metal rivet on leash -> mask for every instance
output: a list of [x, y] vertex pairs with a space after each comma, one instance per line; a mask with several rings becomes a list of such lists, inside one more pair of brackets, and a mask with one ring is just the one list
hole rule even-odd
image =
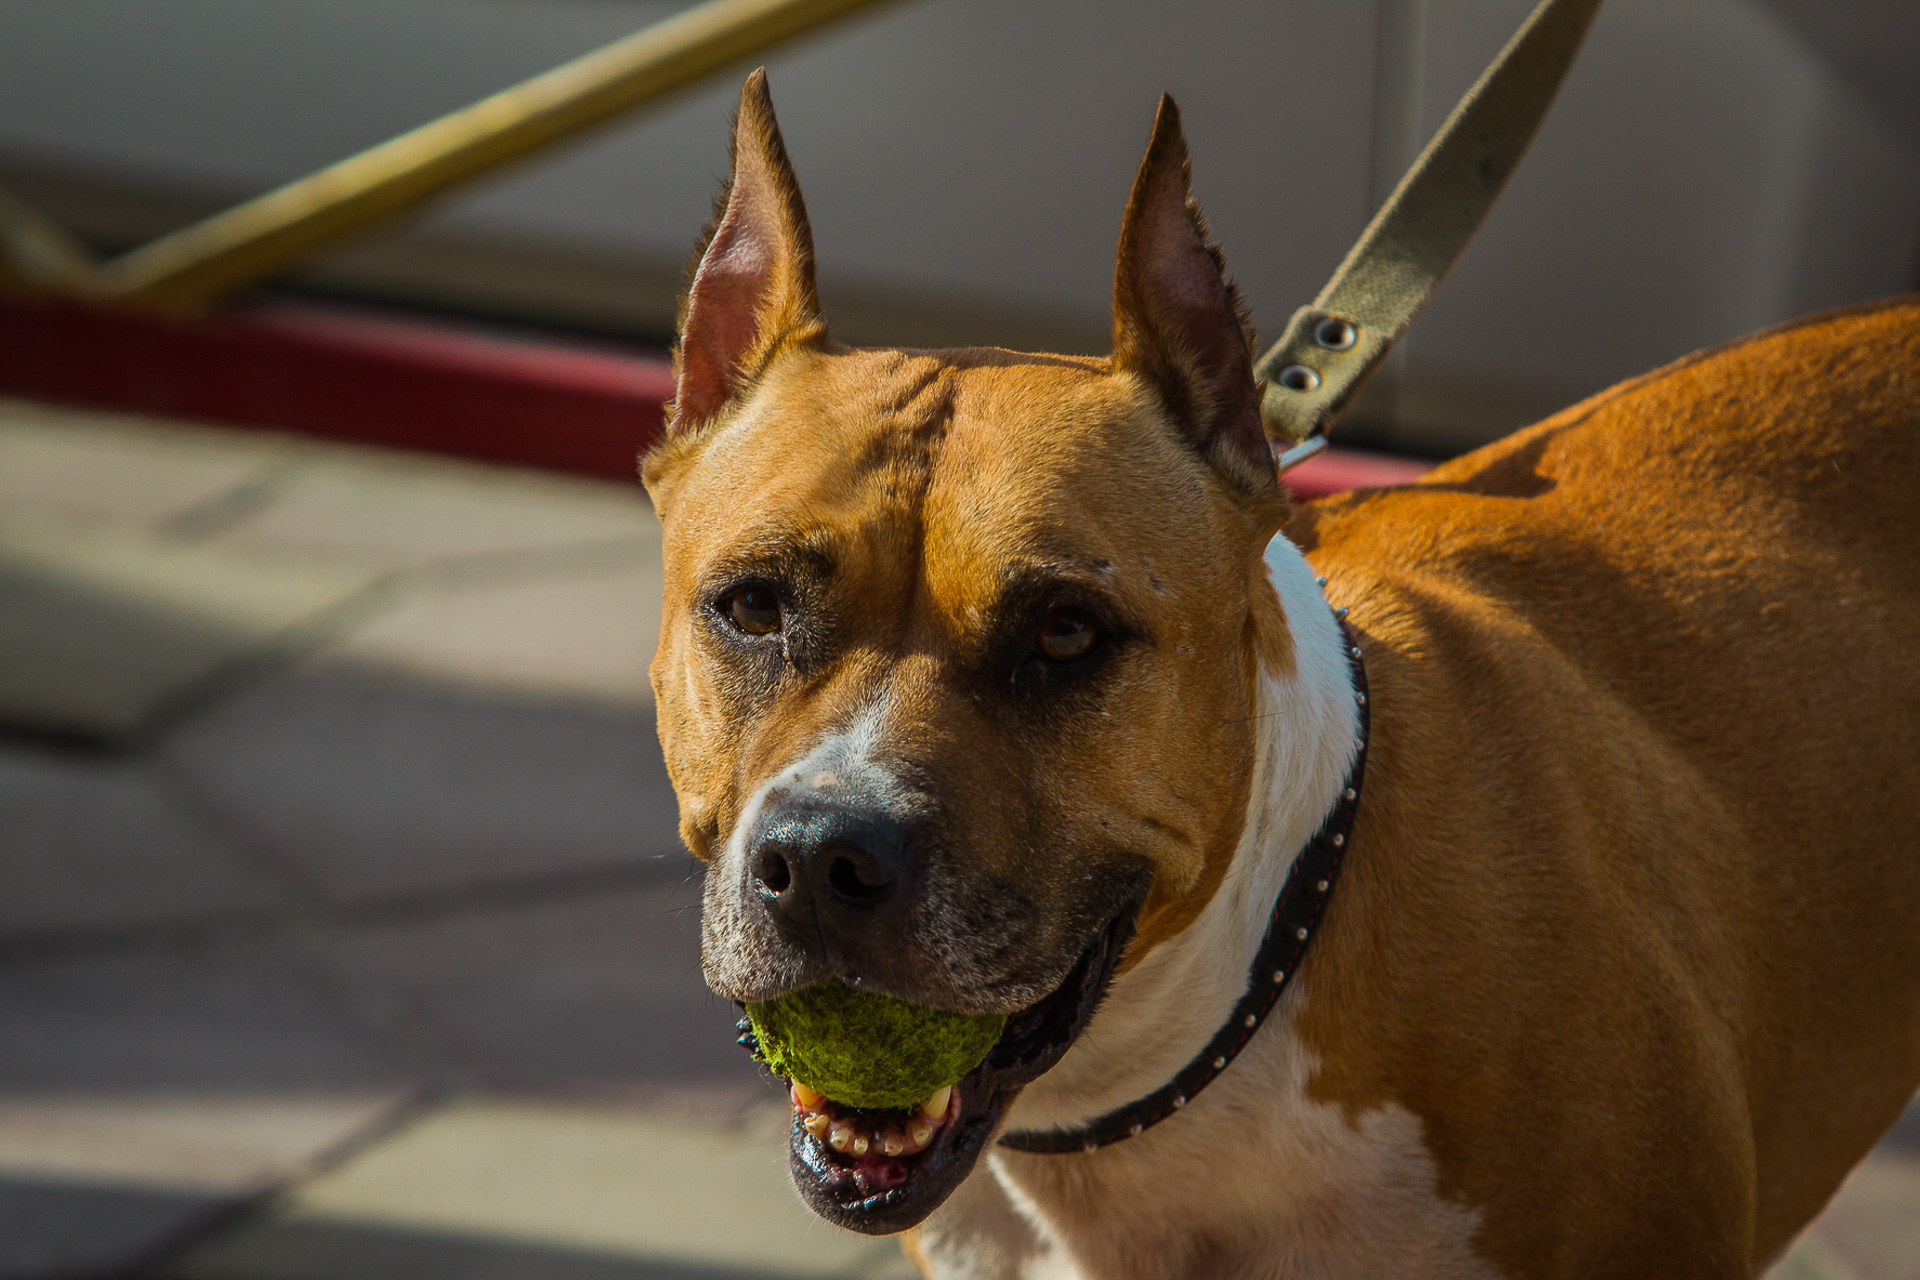
[[1284, 970], [1274, 970], [1272, 980], [1277, 984], [1284, 983], [1286, 975]]
[[1187, 1099], [1184, 1094], [1177, 1094], [1173, 1099], [1173, 1106], [1177, 1109], [1185, 1106]]
[[1304, 941], [1309, 935], [1309, 931], [1306, 927], [1301, 927], [1296, 930], [1296, 935], [1298, 939]]
[[1322, 893], [1327, 892], [1330, 886], [1329, 881], [1325, 880], [1321, 880], [1317, 882], [1317, 890]]
[[1345, 839], [1343, 834], [1336, 833], [1332, 837], [1332, 844], [1336, 847], [1343, 847]]
[[1357, 793], [1352, 787], [1347, 787], [1343, 794], [1346, 800], [1351, 801], [1357, 798]]
[[1327, 317], [1318, 322], [1314, 329], [1314, 336], [1317, 343], [1326, 350], [1341, 351], [1354, 346], [1357, 336], [1354, 326], [1345, 321], [1335, 317]]
[[1321, 380], [1320, 375], [1314, 370], [1304, 365], [1294, 364], [1283, 368], [1276, 377], [1280, 385], [1290, 390], [1303, 393], [1313, 391], [1319, 387]]
[[1130, 1135], [1137, 1136], [1144, 1131], [1144, 1125], [1140, 1123], [1134, 1123], [1130, 1129]]
[[1324, 576], [1320, 576], [1316, 578], [1317, 586], [1324, 588], [1328, 583], [1328, 578]]
[[1226, 1062], [1225, 1056], [1217, 1056], [1214, 1060], [1214, 1067], [1217, 1069], [1224, 1069]]
[[1345, 606], [1341, 606], [1335, 610], [1336, 617], [1343, 619], [1347, 617], [1349, 613], [1349, 607]]

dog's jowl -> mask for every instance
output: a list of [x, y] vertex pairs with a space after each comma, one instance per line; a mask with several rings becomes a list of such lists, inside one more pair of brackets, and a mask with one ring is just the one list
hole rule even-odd
[[643, 467], [665, 528], [666, 599], [653, 683], [685, 841], [707, 864], [703, 961], [714, 991], [746, 1003], [829, 982], [940, 1009], [1009, 1016], [1000, 1041], [964, 1079], [900, 1113], [860, 1111], [796, 1082], [791, 1167], [806, 1201], [844, 1227], [894, 1233], [932, 1276], [1751, 1276], [1779, 1254], [1920, 1084], [1920, 302], [1838, 313], [1689, 359], [1440, 468], [1419, 484], [1291, 508], [1261, 426], [1248, 327], [1192, 198], [1177, 111], [1164, 101], [1122, 220], [1110, 357], [848, 348], [831, 339], [814, 292], [811, 229], [759, 74], [742, 94], [730, 180], [685, 301], [672, 422]]

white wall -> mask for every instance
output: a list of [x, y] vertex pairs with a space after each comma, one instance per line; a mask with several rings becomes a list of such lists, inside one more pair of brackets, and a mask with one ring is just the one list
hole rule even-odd
[[[954, 337], [986, 341], [1014, 318], [1061, 344], [1096, 349], [1104, 339], [1112, 248], [1123, 200], [1161, 88], [1181, 98], [1195, 155], [1196, 187], [1266, 332], [1313, 294], [1363, 223], [1382, 168], [1433, 127], [1531, 6], [1526, 0], [904, 0], [770, 59], [776, 101], [814, 216], [826, 298], [891, 298], [903, 308], [951, 308]], [[1388, 403], [1399, 419], [1375, 438], [1446, 446], [1486, 437], [1627, 375], [1807, 310], [1910, 288], [1920, 224], [1917, 159], [1810, 50], [1749, 0], [1610, 0], [1557, 111], [1478, 243], [1414, 331]], [[10, 155], [240, 192], [280, 182], [634, 29], [680, 6], [656, 0], [0, 0], [0, 175]], [[725, 163], [726, 121], [738, 79], [721, 84], [452, 200], [421, 228], [562, 246], [678, 268], [705, 217]]]
[[[1458, 440], [1479, 439], [1686, 353], [1815, 310], [1910, 289], [1920, 240], [1920, 168], [1913, 153], [1765, 10], [1737, 0], [1608, 0], [1554, 112], [1501, 203], [1408, 341], [1399, 409], [1409, 423]], [[1427, 125], [1433, 127], [1530, 8], [1530, 0], [1428, 0], [1424, 102]]]
[[[1126, 193], [1162, 89], [1181, 99], [1194, 147], [1197, 185], [1260, 312], [1282, 318], [1335, 263], [1364, 220], [1374, 29], [1373, 4], [1275, 0], [906, 0], [770, 59], [770, 73], [783, 125], [813, 213], [826, 293], [845, 280], [1058, 313], [1097, 343], [1104, 337], [1114, 242]], [[284, 180], [638, 27], [680, 6], [639, 0], [10, 0], [0, 7], [0, 150], [64, 153], [104, 165], [139, 166], [257, 188]], [[442, 218], [451, 225], [553, 237], [680, 260], [694, 242], [724, 172], [729, 115], [739, 78], [723, 83], [458, 201]]]

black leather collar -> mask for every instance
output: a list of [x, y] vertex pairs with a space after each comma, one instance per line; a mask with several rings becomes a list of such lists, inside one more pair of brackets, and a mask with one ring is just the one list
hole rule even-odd
[[1296, 858], [1276, 902], [1264, 939], [1251, 965], [1247, 987], [1226, 1024], [1217, 1031], [1205, 1049], [1158, 1090], [1082, 1126], [1067, 1130], [1009, 1132], [999, 1139], [1001, 1146], [1028, 1153], [1067, 1153], [1093, 1150], [1134, 1136], [1174, 1114], [1217, 1078], [1248, 1044], [1293, 977], [1317, 927], [1338, 876], [1356, 812], [1370, 732], [1366, 675], [1361, 650], [1341, 610], [1339, 616], [1358, 706], [1358, 738], [1354, 760], [1337, 802]]

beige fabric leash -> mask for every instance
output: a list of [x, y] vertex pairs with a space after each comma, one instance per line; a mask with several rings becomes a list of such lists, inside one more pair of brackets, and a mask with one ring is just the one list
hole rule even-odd
[[[1473, 235], [1543, 120], [1601, 0], [1543, 0], [1402, 180], [1314, 304], [1295, 313], [1286, 334], [1255, 367], [1263, 381], [1263, 417], [1281, 471], [1325, 447], [1325, 430], [1403, 332]], [[1166, 1085], [1076, 1128], [1005, 1133], [998, 1145], [1038, 1155], [1086, 1152], [1132, 1137], [1173, 1116], [1227, 1069], [1275, 1007], [1299, 965], [1334, 888], [1361, 792], [1369, 735], [1370, 713], [1363, 648], [1338, 609], [1359, 710], [1356, 754], [1339, 801], [1294, 859], [1233, 1014], [1195, 1058]]]
[[1314, 303], [1294, 313], [1283, 336], [1254, 366], [1262, 391], [1262, 417], [1282, 472], [1324, 449], [1326, 432], [1390, 351], [1475, 234], [1538, 130], [1577, 54], [1602, 0], [1543, 0], [1463, 99], [1378, 212]]

